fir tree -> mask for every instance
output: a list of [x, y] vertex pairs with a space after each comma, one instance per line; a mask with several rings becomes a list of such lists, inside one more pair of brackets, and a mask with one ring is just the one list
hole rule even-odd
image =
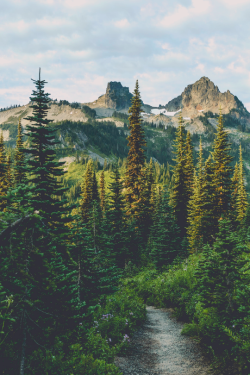
[[161, 201], [155, 213], [148, 244], [151, 257], [157, 268], [161, 269], [171, 264], [177, 256], [182, 256], [181, 247], [180, 231], [176, 223], [176, 220], [173, 213], [173, 210], [169, 203], [169, 195], [166, 189], [165, 189], [161, 197]]
[[189, 225], [187, 231], [189, 243], [192, 252], [197, 252], [202, 249], [203, 239], [203, 231], [204, 229], [202, 223], [204, 213], [203, 208], [204, 202], [204, 198], [201, 184], [195, 170], [193, 179], [194, 183], [193, 192], [189, 202], [189, 212], [188, 219]]
[[237, 210], [236, 204], [237, 204], [238, 189], [239, 183], [239, 170], [238, 163], [236, 162], [232, 179], [232, 188], [231, 203], [230, 218], [231, 216], [232, 223], [234, 227], [236, 226]]
[[100, 177], [100, 192], [101, 208], [104, 213], [105, 211], [106, 202], [105, 199], [105, 179], [104, 170], [103, 170]]
[[90, 159], [87, 164], [86, 170], [85, 172], [84, 181], [81, 188], [82, 188], [81, 213], [83, 222], [86, 223], [88, 220], [92, 202], [93, 192], [93, 163], [92, 159]]
[[6, 177], [7, 185], [7, 189], [13, 188], [13, 181], [12, 166], [12, 162], [10, 154], [9, 154], [7, 158], [7, 166]]
[[215, 205], [215, 196], [214, 173], [214, 165], [212, 161], [211, 154], [205, 162], [204, 172], [203, 195], [203, 221], [202, 225], [203, 241], [204, 244], [214, 242], [215, 237], [214, 237], [218, 230], [218, 222], [215, 213], [216, 208]]
[[127, 160], [125, 179], [125, 186], [127, 190], [126, 194], [126, 198], [128, 203], [128, 213], [134, 214], [135, 209], [134, 204], [139, 201], [141, 193], [144, 187], [141, 184], [143, 180], [143, 170], [145, 162], [145, 152], [144, 148], [146, 145], [144, 134], [144, 131], [141, 124], [142, 121], [141, 116], [142, 109], [141, 108], [141, 103], [138, 80], [135, 85], [134, 95], [132, 99], [132, 104], [129, 110], [130, 115], [129, 120], [130, 124], [129, 126], [130, 134], [128, 138], [128, 144], [129, 150]]
[[185, 161], [185, 179], [186, 189], [185, 187], [187, 200], [189, 200], [191, 196], [193, 187], [194, 166], [193, 159], [193, 147], [191, 143], [191, 137], [190, 132], [187, 132], [186, 142], [185, 147], [184, 153]]
[[66, 190], [61, 185], [58, 178], [64, 175], [62, 168], [63, 163], [55, 161], [56, 156], [54, 148], [56, 144], [54, 133], [55, 131], [49, 125], [51, 121], [47, 118], [49, 98], [49, 94], [44, 92], [45, 81], [40, 79], [40, 69], [39, 72], [39, 80], [33, 80], [36, 87], [32, 94], [30, 99], [32, 104], [30, 106], [33, 110], [32, 116], [26, 117], [33, 125], [27, 125], [26, 129], [28, 135], [30, 147], [25, 151], [32, 156], [27, 160], [27, 170], [30, 176], [30, 182], [34, 185], [32, 204], [35, 209], [42, 212], [49, 222], [54, 223], [61, 221], [62, 214], [66, 212], [66, 208], [64, 206], [65, 202], [59, 199]]
[[95, 170], [93, 173], [92, 184], [93, 182], [92, 189], [92, 200], [94, 201], [98, 201], [96, 202], [100, 203], [100, 198], [98, 188], [96, 176]]
[[240, 144], [239, 153], [239, 171], [237, 195], [236, 200], [236, 204], [237, 220], [239, 223], [243, 223], [243, 220], [246, 214], [248, 203], [247, 199], [247, 195], [244, 182], [244, 173], [243, 166], [242, 151], [241, 146]]
[[205, 308], [210, 307], [216, 307], [218, 314], [222, 320], [223, 324], [228, 323], [228, 319], [232, 318], [235, 313], [237, 314], [236, 307], [236, 301], [235, 296], [237, 291], [237, 287], [243, 286], [245, 277], [242, 271], [242, 267], [248, 263], [243, 251], [248, 252], [247, 247], [237, 233], [233, 232], [230, 220], [223, 219], [219, 221], [219, 232], [212, 248], [208, 245], [204, 248], [204, 252], [202, 257], [198, 264], [197, 271], [195, 276], [198, 281], [198, 291], [200, 296], [199, 299]]
[[216, 136], [213, 147], [214, 151], [213, 150], [214, 172], [214, 177], [213, 181], [215, 188], [215, 215], [218, 221], [224, 213], [225, 214], [229, 211], [230, 207], [231, 194], [232, 190], [232, 184], [231, 179], [232, 169], [230, 165], [232, 158], [230, 155], [230, 147], [231, 145], [228, 140], [228, 135], [224, 127], [223, 122], [223, 118], [221, 112], [220, 113], [218, 123]]
[[19, 118], [18, 129], [18, 133], [17, 137], [15, 154], [14, 161], [15, 159], [14, 168], [14, 178], [15, 184], [19, 184], [25, 182], [25, 169], [24, 171], [25, 163], [25, 157], [23, 147], [23, 137], [22, 130], [21, 121]]
[[112, 243], [113, 249], [113, 256], [115, 260], [115, 264], [120, 268], [124, 268], [127, 257], [126, 246], [125, 248], [126, 240], [126, 227], [125, 223], [124, 210], [125, 206], [124, 199], [122, 195], [122, 182], [120, 176], [119, 170], [117, 165], [115, 165], [113, 172], [111, 176], [111, 182], [109, 185], [109, 191], [110, 191], [107, 210], [106, 215], [107, 220], [110, 226], [110, 235]]
[[0, 138], [0, 213], [6, 206], [6, 201], [1, 198], [4, 197], [6, 195], [8, 186], [7, 181], [7, 177], [6, 179], [7, 173], [7, 165], [6, 158], [5, 147], [3, 137], [3, 133], [1, 133]]
[[173, 181], [171, 200], [174, 211], [177, 221], [177, 223], [181, 231], [181, 235], [185, 236], [186, 232], [187, 222], [187, 211], [188, 197], [186, 185], [186, 166], [185, 149], [184, 126], [182, 114], [180, 112], [179, 119], [179, 126], [177, 132], [177, 136], [175, 142], [176, 152], [176, 158], [175, 160], [176, 164], [174, 168]]

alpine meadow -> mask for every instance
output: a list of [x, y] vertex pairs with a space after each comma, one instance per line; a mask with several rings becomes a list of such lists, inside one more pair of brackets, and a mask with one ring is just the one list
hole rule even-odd
[[[0, 113], [0, 374], [9, 375], [117, 375], [122, 374], [116, 360], [129, 354], [133, 337], [147, 319], [146, 306], [172, 309], [174, 318], [185, 323], [181, 333], [197, 342], [215, 374], [250, 375], [250, 210], [248, 194], [250, 179], [248, 170], [250, 115], [238, 98], [227, 92], [227, 102], [234, 104], [225, 112], [223, 93], [213, 110], [197, 110], [197, 116], [189, 119], [182, 114], [186, 111], [184, 94], [181, 103], [165, 105], [165, 110], [175, 112], [175, 118], [156, 112], [142, 101], [138, 79], [132, 94], [118, 82], [109, 82], [106, 94], [91, 103], [83, 103], [52, 100], [47, 92], [47, 82], [42, 79], [39, 70], [39, 78], [33, 81], [34, 88], [27, 107], [3, 108]], [[196, 86], [205, 85], [215, 92], [217, 89], [207, 77], [201, 77]], [[116, 97], [108, 93], [122, 93]]]

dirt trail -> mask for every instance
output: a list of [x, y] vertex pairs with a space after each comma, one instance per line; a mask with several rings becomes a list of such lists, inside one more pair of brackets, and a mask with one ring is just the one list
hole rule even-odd
[[124, 375], [176, 375], [180, 374], [191, 375], [209, 375], [213, 374], [206, 359], [202, 355], [197, 344], [189, 338], [181, 335], [183, 323], [179, 322], [172, 318], [170, 309], [159, 309], [149, 306], [147, 309], [147, 320], [143, 326], [133, 337], [127, 357], [117, 357], [115, 363], [120, 369]]

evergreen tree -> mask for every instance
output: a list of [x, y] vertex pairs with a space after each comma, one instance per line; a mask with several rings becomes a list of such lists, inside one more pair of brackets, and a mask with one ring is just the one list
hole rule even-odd
[[193, 147], [191, 143], [191, 137], [190, 132], [187, 132], [186, 142], [185, 147], [184, 153], [185, 161], [185, 180], [186, 186], [185, 191], [186, 189], [186, 196], [188, 200], [189, 200], [192, 194], [193, 186], [194, 167], [193, 158]]
[[197, 252], [202, 249], [203, 239], [203, 221], [202, 223], [204, 213], [203, 209], [204, 201], [204, 194], [198, 177], [195, 170], [193, 179], [194, 183], [193, 193], [189, 202], [189, 214], [188, 219], [189, 225], [187, 231], [189, 243], [192, 252]]
[[129, 150], [127, 160], [126, 170], [125, 177], [125, 186], [127, 190], [126, 195], [126, 199], [128, 203], [128, 213], [134, 215], [135, 211], [135, 205], [139, 200], [144, 186], [141, 185], [144, 179], [143, 172], [145, 161], [145, 152], [144, 148], [146, 145], [144, 134], [144, 131], [141, 124], [142, 123], [141, 114], [142, 110], [141, 107], [141, 103], [138, 80], [135, 85], [134, 95], [132, 99], [132, 104], [129, 110], [130, 115], [129, 120], [130, 124], [129, 126], [130, 134], [128, 138], [128, 142]]
[[179, 125], [175, 142], [176, 152], [176, 158], [175, 160], [176, 164], [174, 168], [174, 172], [173, 176], [174, 180], [173, 182], [171, 200], [174, 211], [177, 221], [177, 223], [181, 231], [181, 236], [185, 236], [186, 232], [187, 222], [187, 214], [188, 194], [186, 186], [186, 168], [185, 145], [185, 140], [184, 125], [183, 120], [182, 113], [180, 113], [179, 118]]
[[102, 211], [105, 212], [106, 201], [105, 200], [105, 179], [104, 170], [103, 170], [100, 177], [100, 191], [101, 207]]
[[236, 295], [237, 289], [243, 287], [245, 277], [242, 271], [242, 267], [248, 263], [247, 259], [244, 255], [244, 251], [248, 252], [247, 247], [237, 233], [233, 232], [230, 220], [226, 219], [219, 220], [219, 232], [212, 249], [208, 244], [204, 249], [203, 255], [197, 266], [196, 279], [198, 280], [197, 291], [199, 294], [199, 299], [205, 308], [210, 307], [215, 307], [222, 321], [218, 323], [227, 324], [233, 316], [237, 316], [236, 305]]
[[211, 154], [205, 162], [204, 173], [203, 196], [203, 225], [202, 223], [203, 242], [204, 244], [209, 243], [213, 243], [216, 237], [214, 237], [218, 230], [218, 223], [217, 218], [215, 214], [216, 207], [215, 206], [215, 196], [214, 173], [214, 166], [212, 161]]
[[247, 195], [244, 182], [244, 173], [243, 166], [242, 151], [241, 146], [240, 144], [239, 153], [239, 168], [238, 187], [237, 191], [236, 204], [237, 220], [239, 223], [243, 223], [243, 220], [246, 214], [248, 203], [247, 199]]
[[109, 185], [109, 191], [110, 191], [107, 210], [106, 215], [107, 220], [110, 226], [110, 235], [112, 243], [113, 249], [113, 256], [115, 260], [115, 264], [120, 268], [124, 268], [127, 257], [126, 246], [125, 248], [126, 240], [126, 227], [125, 223], [124, 210], [125, 206], [124, 199], [122, 195], [122, 182], [120, 176], [119, 170], [117, 165], [115, 165], [113, 172], [111, 176], [111, 182]]
[[34, 185], [32, 204], [35, 209], [42, 212], [47, 221], [54, 224], [62, 220], [62, 214], [66, 212], [65, 202], [59, 199], [66, 190], [61, 185], [58, 178], [64, 175], [62, 168], [63, 163], [55, 161], [56, 156], [54, 148], [56, 144], [54, 133], [55, 131], [49, 125], [51, 121], [47, 118], [49, 98], [49, 94], [44, 92], [44, 88], [46, 81], [41, 79], [39, 69], [39, 80], [33, 80], [36, 87], [30, 98], [32, 104], [30, 106], [33, 110], [32, 116], [25, 118], [33, 123], [26, 127], [29, 140], [29, 148], [25, 151], [32, 156], [27, 160], [27, 170], [30, 176], [30, 182]]
[[151, 230], [148, 244], [151, 257], [157, 268], [161, 269], [171, 264], [177, 256], [182, 256], [181, 247], [180, 231], [176, 223], [176, 220], [173, 213], [173, 210], [169, 203], [169, 195], [166, 189], [165, 189], [161, 197], [161, 201], [155, 213], [153, 223]]
[[87, 164], [86, 170], [85, 172], [84, 181], [81, 188], [82, 188], [82, 192], [81, 209], [82, 219], [85, 224], [88, 220], [90, 211], [92, 203], [93, 193], [93, 163], [92, 159], [90, 159]]
[[6, 158], [5, 147], [3, 137], [3, 133], [1, 133], [0, 138], [0, 212], [5, 209], [6, 205], [6, 201], [1, 198], [4, 197], [6, 195], [8, 186], [7, 181], [7, 177], [6, 179], [7, 173], [7, 165]]
[[7, 166], [6, 177], [7, 185], [7, 189], [13, 188], [13, 181], [12, 166], [12, 162], [10, 154], [9, 154], [7, 158]]
[[15, 159], [14, 168], [14, 178], [15, 184], [19, 184], [25, 182], [25, 157], [23, 147], [23, 137], [22, 130], [21, 121], [19, 118], [18, 129], [18, 133], [17, 137], [15, 154], [14, 161]]
[[239, 170], [238, 163], [236, 162], [232, 179], [232, 186], [231, 205], [230, 216], [232, 221], [232, 225], [235, 227], [236, 226], [237, 210], [236, 204], [237, 204], [238, 189], [239, 183]]
[[213, 147], [214, 151], [213, 150], [214, 172], [214, 177], [213, 181], [215, 188], [215, 215], [218, 221], [224, 213], [225, 214], [229, 211], [230, 207], [231, 194], [232, 190], [232, 184], [231, 179], [232, 169], [230, 165], [232, 158], [230, 155], [230, 147], [231, 145], [228, 140], [228, 135], [224, 127], [223, 122], [223, 118], [221, 112], [220, 113], [218, 123], [216, 136]]
[[94, 170], [92, 180], [93, 181], [92, 190], [92, 200], [94, 201], [98, 201], [96, 202], [100, 203], [100, 199], [98, 187], [97, 183], [96, 174]]

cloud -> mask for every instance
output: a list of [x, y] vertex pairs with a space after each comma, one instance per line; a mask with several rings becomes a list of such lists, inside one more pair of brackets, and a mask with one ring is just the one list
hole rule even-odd
[[48, 82], [48, 91], [58, 98], [73, 101], [89, 102], [104, 93], [108, 81], [120, 81], [133, 92], [136, 76], [139, 80], [143, 101], [155, 105], [165, 103], [181, 93], [185, 87], [205, 75], [224, 91], [228, 89], [245, 103], [250, 103], [250, 70], [249, 27], [248, 18], [250, 5], [249, 1], [239, 0], [235, 8], [235, 0], [159, 0], [155, 3], [150, 0], [119, 0], [119, 4], [114, 0], [32, 0], [10, 0], [2, 3], [0, 17], [0, 32], [1, 54], [0, 58], [1, 106], [23, 103], [25, 96], [27, 103], [31, 92], [31, 77], [37, 77], [39, 65], [42, 67], [42, 75]]
[[178, 4], [175, 11], [172, 13], [167, 14], [162, 20], [161, 19], [160, 25], [165, 27], [168, 28], [175, 27], [186, 22], [186, 21], [201, 15], [207, 14], [209, 10], [210, 6], [210, 2], [207, 0], [192, 0], [192, 6], [190, 7], [186, 7], [181, 4]]
[[125, 17], [124, 19], [114, 22], [115, 26], [119, 28], [123, 28], [129, 26], [129, 22]]

